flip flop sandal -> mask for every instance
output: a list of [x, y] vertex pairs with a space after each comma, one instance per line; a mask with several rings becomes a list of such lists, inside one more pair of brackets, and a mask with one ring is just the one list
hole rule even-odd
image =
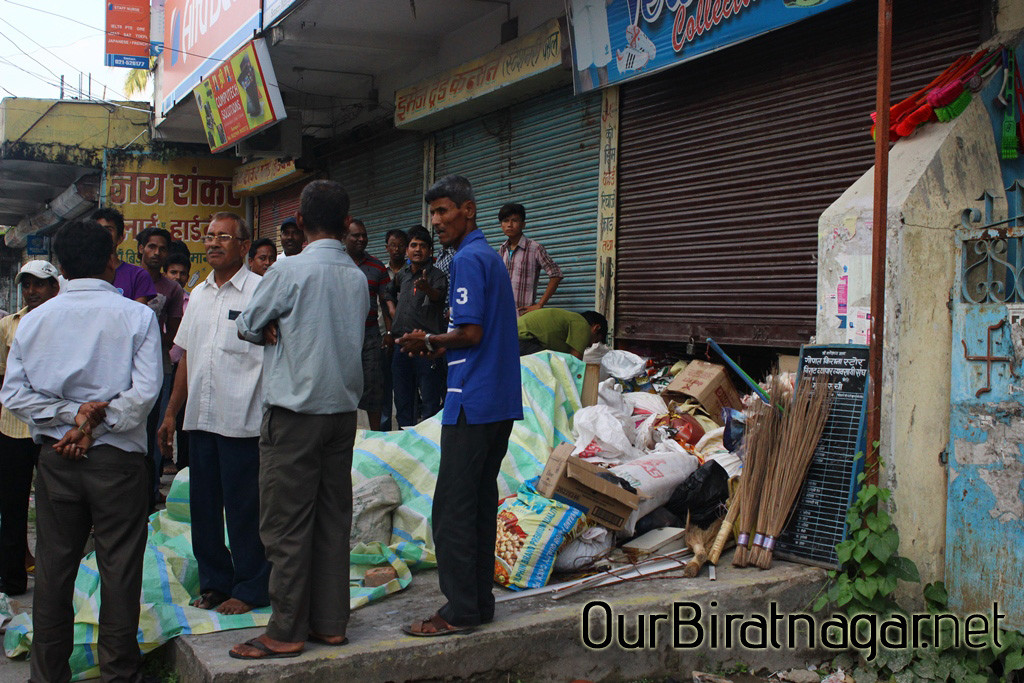
[[195, 600], [189, 603], [192, 607], [208, 610], [213, 610], [230, 597], [217, 591], [210, 590], [204, 592]]
[[307, 638], [307, 641], [330, 646], [339, 646], [346, 645], [349, 641], [347, 637], [345, 637], [339, 642], [330, 642], [326, 637], [319, 634], [310, 633]]
[[279, 658], [292, 658], [297, 657], [302, 654], [302, 651], [286, 652], [274, 651], [256, 638], [252, 638], [243, 644], [257, 650], [263, 654], [255, 655], [245, 655], [237, 653], [233, 650], [229, 650], [229, 656], [236, 659], [251, 660]]
[[[437, 637], [460, 633], [467, 633], [475, 630], [475, 627], [462, 627], [450, 624], [436, 613], [427, 619], [417, 622], [413, 622], [411, 625], [402, 627], [402, 631], [411, 636], [418, 637]], [[435, 630], [427, 631], [423, 629], [429, 624]]]

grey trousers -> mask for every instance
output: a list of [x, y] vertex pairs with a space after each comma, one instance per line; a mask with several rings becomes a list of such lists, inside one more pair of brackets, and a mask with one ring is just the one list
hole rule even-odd
[[274, 639], [292, 643], [305, 641], [311, 632], [323, 635], [344, 635], [349, 617], [349, 541], [352, 516], [351, 466], [356, 424], [356, 412], [327, 415], [300, 414], [280, 407], [269, 407], [264, 414], [260, 440], [260, 534], [272, 567], [269, 584], [272, 615], [267, 627], [267, 635]]
[[74, 624], [73, 590], [83, 550], [92, 528], [100, 579], [100, 605], [98, 647], [101, 681], [141, 681], [141, 658], [137, 639], [144, 553], [147, 533], [148, 483], [145, 454], [129, 453], [110, 446], [96, 446], [89, 450], [87, 459], [73, 461], [64, 459], [52, 449], [52, 441], [41, 449], [37, 468], [36, 491], [37, 522], [36, 581], [33, 603], [33, 639], [31, 651], [31, 681], [52, 683], [71, 681], [69, 657], [72, 653]]

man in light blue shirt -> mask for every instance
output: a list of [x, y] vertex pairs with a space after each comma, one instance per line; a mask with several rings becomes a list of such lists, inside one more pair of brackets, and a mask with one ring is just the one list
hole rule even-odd
[[255, 659], [297, 656], [307, 639], [338, 646], [345, 643], [349, 611], [349, 537], [352, 514], [351, 464], [356, 427], [356, 409], [363, 391], [361, 353], [365, 323], [370, 305], [366, 278], [347, 255], [341, 242], [349, 221], [349, 199], [341, 185], [330, 181], [313, 181], [302, 192], [297, 220], [309, 243], [302, 252], [273, 265], [264, 276], [251, 300], [236, 321], [239, 337], [256, 344], [264, 344], [264, 414], [260, 438], [260, 530], [272, 568], [270, 578], [271, 619], [264, 634], [234, 647], [229, 654], [236, 659]]
[[92, 529], [101, 583], [98, 649], [101, 677], [110, 680], [138, 680], [141, 661], [137, 640], [143, 561], [147, 527], [146, 417], [157, 399], [163, 378], [160, 329], [150, 307], [123, 297], [112, 285], [117, 264], [112, 236], [99, 224], [91, 221], [67, 224], [57, 234], [54, 249], [68, 283], [62, 292], [22, 318], [10, 351], [0, 402], [29, 425], [33, 438], [42, 445], [36, 476], [37, 558], [30, 679], [42, 681], [70, 681], [69, 657], [72, 651], [74, 627], [73, 589], [84, 547]]

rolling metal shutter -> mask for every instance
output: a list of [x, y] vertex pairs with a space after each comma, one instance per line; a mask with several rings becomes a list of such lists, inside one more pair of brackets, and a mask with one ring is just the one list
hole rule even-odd
[[[791, 347], [807, 342], [815, 331], [818, 216], [873, 164], [873, 142], [868, 132], [875, 99], [876, 15], [872, 2], [856, 3], [621, 88], [616, 306], [616, 337], [635, 340], [676, 341], [712, 336], [723, 343]], [[892, 97], [894, 104], [928, 82], [958, 56], [980, 44], [981, 1], [903, 1], [895, 8]]]
[[280, 226], [285, 218], [296, 215], [298, 211], [301, 192], [311, 179], [306, 179], [275, 191], [258, 196], [257, 201], [256, 225], [254, 233], [256, 239], [267, 238], [272, 239], [280, 251]]
[[[580, 311], [594, 308], [598, 179], [598, 153], [601, 101], [599, 92], [575, 98], [570, 89], [560, 89], [521, 104], [494, 112], [435, 134], [435, 179], [454, 172], [466, 176], [473, 184], [478, 206], [478, 224], [496, 250], [505, 240], [497, 220], [498, 209], [508, 201], [523, 204], [527, 213], [526, 235], [542, 244], [563, 271], [564, 279], [548, 305]], [[543, 293], [548, 277], [542, 272], [538, 281], [538, 297]]]
[[330, 170], [330, 178], [342, 184], [350, 196], [350, 215], [366, 224], [368, 236], [367, 252], [387, 264], [388, 258], [385, 246], [385, 233], [394, 228], [405, 230], [421, 222], [423, 207], [423, 138], [418, 135], [407, 135], [387, 142], [375, 142], [356, 154], [348, 157], [333, 165]]

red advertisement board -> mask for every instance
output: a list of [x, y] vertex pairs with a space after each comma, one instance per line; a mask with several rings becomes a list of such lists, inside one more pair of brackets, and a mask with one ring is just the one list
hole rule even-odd
[[217, 153], [285, 117], [283, 105], [264, 40], [259, 38], [249, 43], [218, 67], [193, 90], [211, 150]]
[[133, 68], [149, 68], [151, 19], [150, 15], [150, 0], [109, 0], [106, 4], [106, 31], [105, 62], [106, 66]]

